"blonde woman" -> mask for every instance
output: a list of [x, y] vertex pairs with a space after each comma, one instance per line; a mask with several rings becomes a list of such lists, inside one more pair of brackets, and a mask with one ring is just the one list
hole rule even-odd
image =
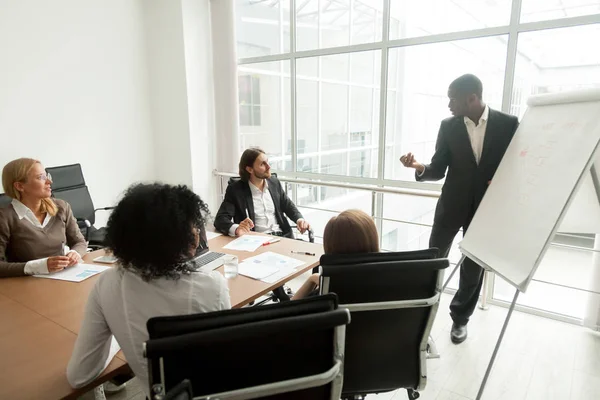
[[[86, 251], [87, 244], [79, 229], [69, 204], [61, 200], [51, 198], [51, 179], [40, 162], [29, 158], [20, 158], [5, 165], [2, 171], [2, 183], [5, 194], [12, 198], [11, 204], [0, 209], [0, 277], [5, 277], [52, 273], [77, 264]], [[71, 250], [65, 253], [66, 246]]]
[[[323, 243], [325, 254], [344, 254], [367, 253], [374, 253], [380, 251], [378, 233], [372, 217], [360, 210], [352, 209], [343, 212], [329, 220], [325, 228], [323, 238]], [[319, 282], [319, 274], [316, 273], [311, 275], [294, 296], [292, 299], [298, 299], [303, 298], [311, 294], [318, 288]]]

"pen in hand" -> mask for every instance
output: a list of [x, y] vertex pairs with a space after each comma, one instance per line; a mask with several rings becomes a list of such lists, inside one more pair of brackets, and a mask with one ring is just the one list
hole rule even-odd
[[292, 249], [291, 253], [293, 254], [297, 254], [311, 256], [315, 256], [315, 253], [306, 252], [300, 251], [293, 251]]

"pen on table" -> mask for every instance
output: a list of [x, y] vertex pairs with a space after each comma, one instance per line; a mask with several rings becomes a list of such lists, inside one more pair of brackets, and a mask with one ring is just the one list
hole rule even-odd
[[292, 254], [297, 254], [311, 256], [315, 256], [315, 253], [306, 252], [300, 251], [291, 251]]
[[274, 239], [268, 242], [262, 244], [262, 246], [266, 246], [271, 244], [279, 242], [282, 239], [276, 238], [278, 239]]

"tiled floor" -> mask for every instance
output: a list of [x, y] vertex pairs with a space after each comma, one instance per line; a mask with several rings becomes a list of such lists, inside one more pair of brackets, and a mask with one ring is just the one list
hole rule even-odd
[[[482, 399], [489, 400], [588, 400], [600, 398], [600, 334], [584, 328], [522, 313], [514, 312], [506, 335]], [[451, 296], [444, 294], [432, 332], [442, 358], [428, 360], [427, 370], [428, 378], [427, 385], [419, 400], [471, 400], [475, 398], [508, 309], [492, 306], [486, 312], [477, 309], [469, 325], [469, 337], [462, 345], [453, 345], [449, 338], [451, 320], [447, 311]], [[134, 381], [129, 381], [126, 392], [107, 396], [107, 400], [143, 400], [144, 396], [139, 385]], [[408, 398], [404, 389], [399, 391], [368, 396], [367, 400], [403, 400]], [[297, 289], [306, 275], [292, 282], [290, 286]], [[94, 399], [87, 394], [84, 399]]]

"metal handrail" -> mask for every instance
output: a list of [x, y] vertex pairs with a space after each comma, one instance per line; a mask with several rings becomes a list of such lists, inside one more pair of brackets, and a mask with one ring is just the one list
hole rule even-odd
[[[368, 184], [363, 184], [343, 183], [332, 181], [303, 179], [299, 178], [287, 177], [284, 174], [278, 173], [278, 180], [285, 182], [299, 184], [304, 184], [318, 186], [334, 187], [375, 192], [389, 194], [396, 194], [417, 196], [435, 198], [439, 198], [441, 192], [433, 190], [426, 190], [402, 188], [392, 188]], [[213, 173], [215, 176], [228, 177], [238, 177], [238, 175], [234, 173], [230, 173], [214, 170]]]
[[[280, 181], [289, 183], [315, 185], [315, 186], [336, 187], [349, 189], [369, 191], [379, 193], [398, 194], [413, 195], [434, 198], [438, 198], [441, 192], [428, 190], [405, 189], [389, 188], [373, 185], [364, 185], [349, 183], [344, 183], [321, 180], [312, 180], [287, 177], [281, 174], [277, 176]], [[591, 252], [600, 253], [600, 250], [579, 246], [569, 245], [558, 243], [551, 243], [551, 246]], [[395, 222], [426, 227], [432, 227], [432, 224], [412, 222], [414, 221], [401, 220], [372, 216], [383, 221]], [[238, 175], [234, 173], [223, 172], [214, 170], [213, 175], [221, 177], [237, 177]], [[301, 206], [304, 208], [320, 211], [340, 213], [340, 211], [308, 206]], [[567, 235], [570, 236], [577, 236], [575, 235]]]

